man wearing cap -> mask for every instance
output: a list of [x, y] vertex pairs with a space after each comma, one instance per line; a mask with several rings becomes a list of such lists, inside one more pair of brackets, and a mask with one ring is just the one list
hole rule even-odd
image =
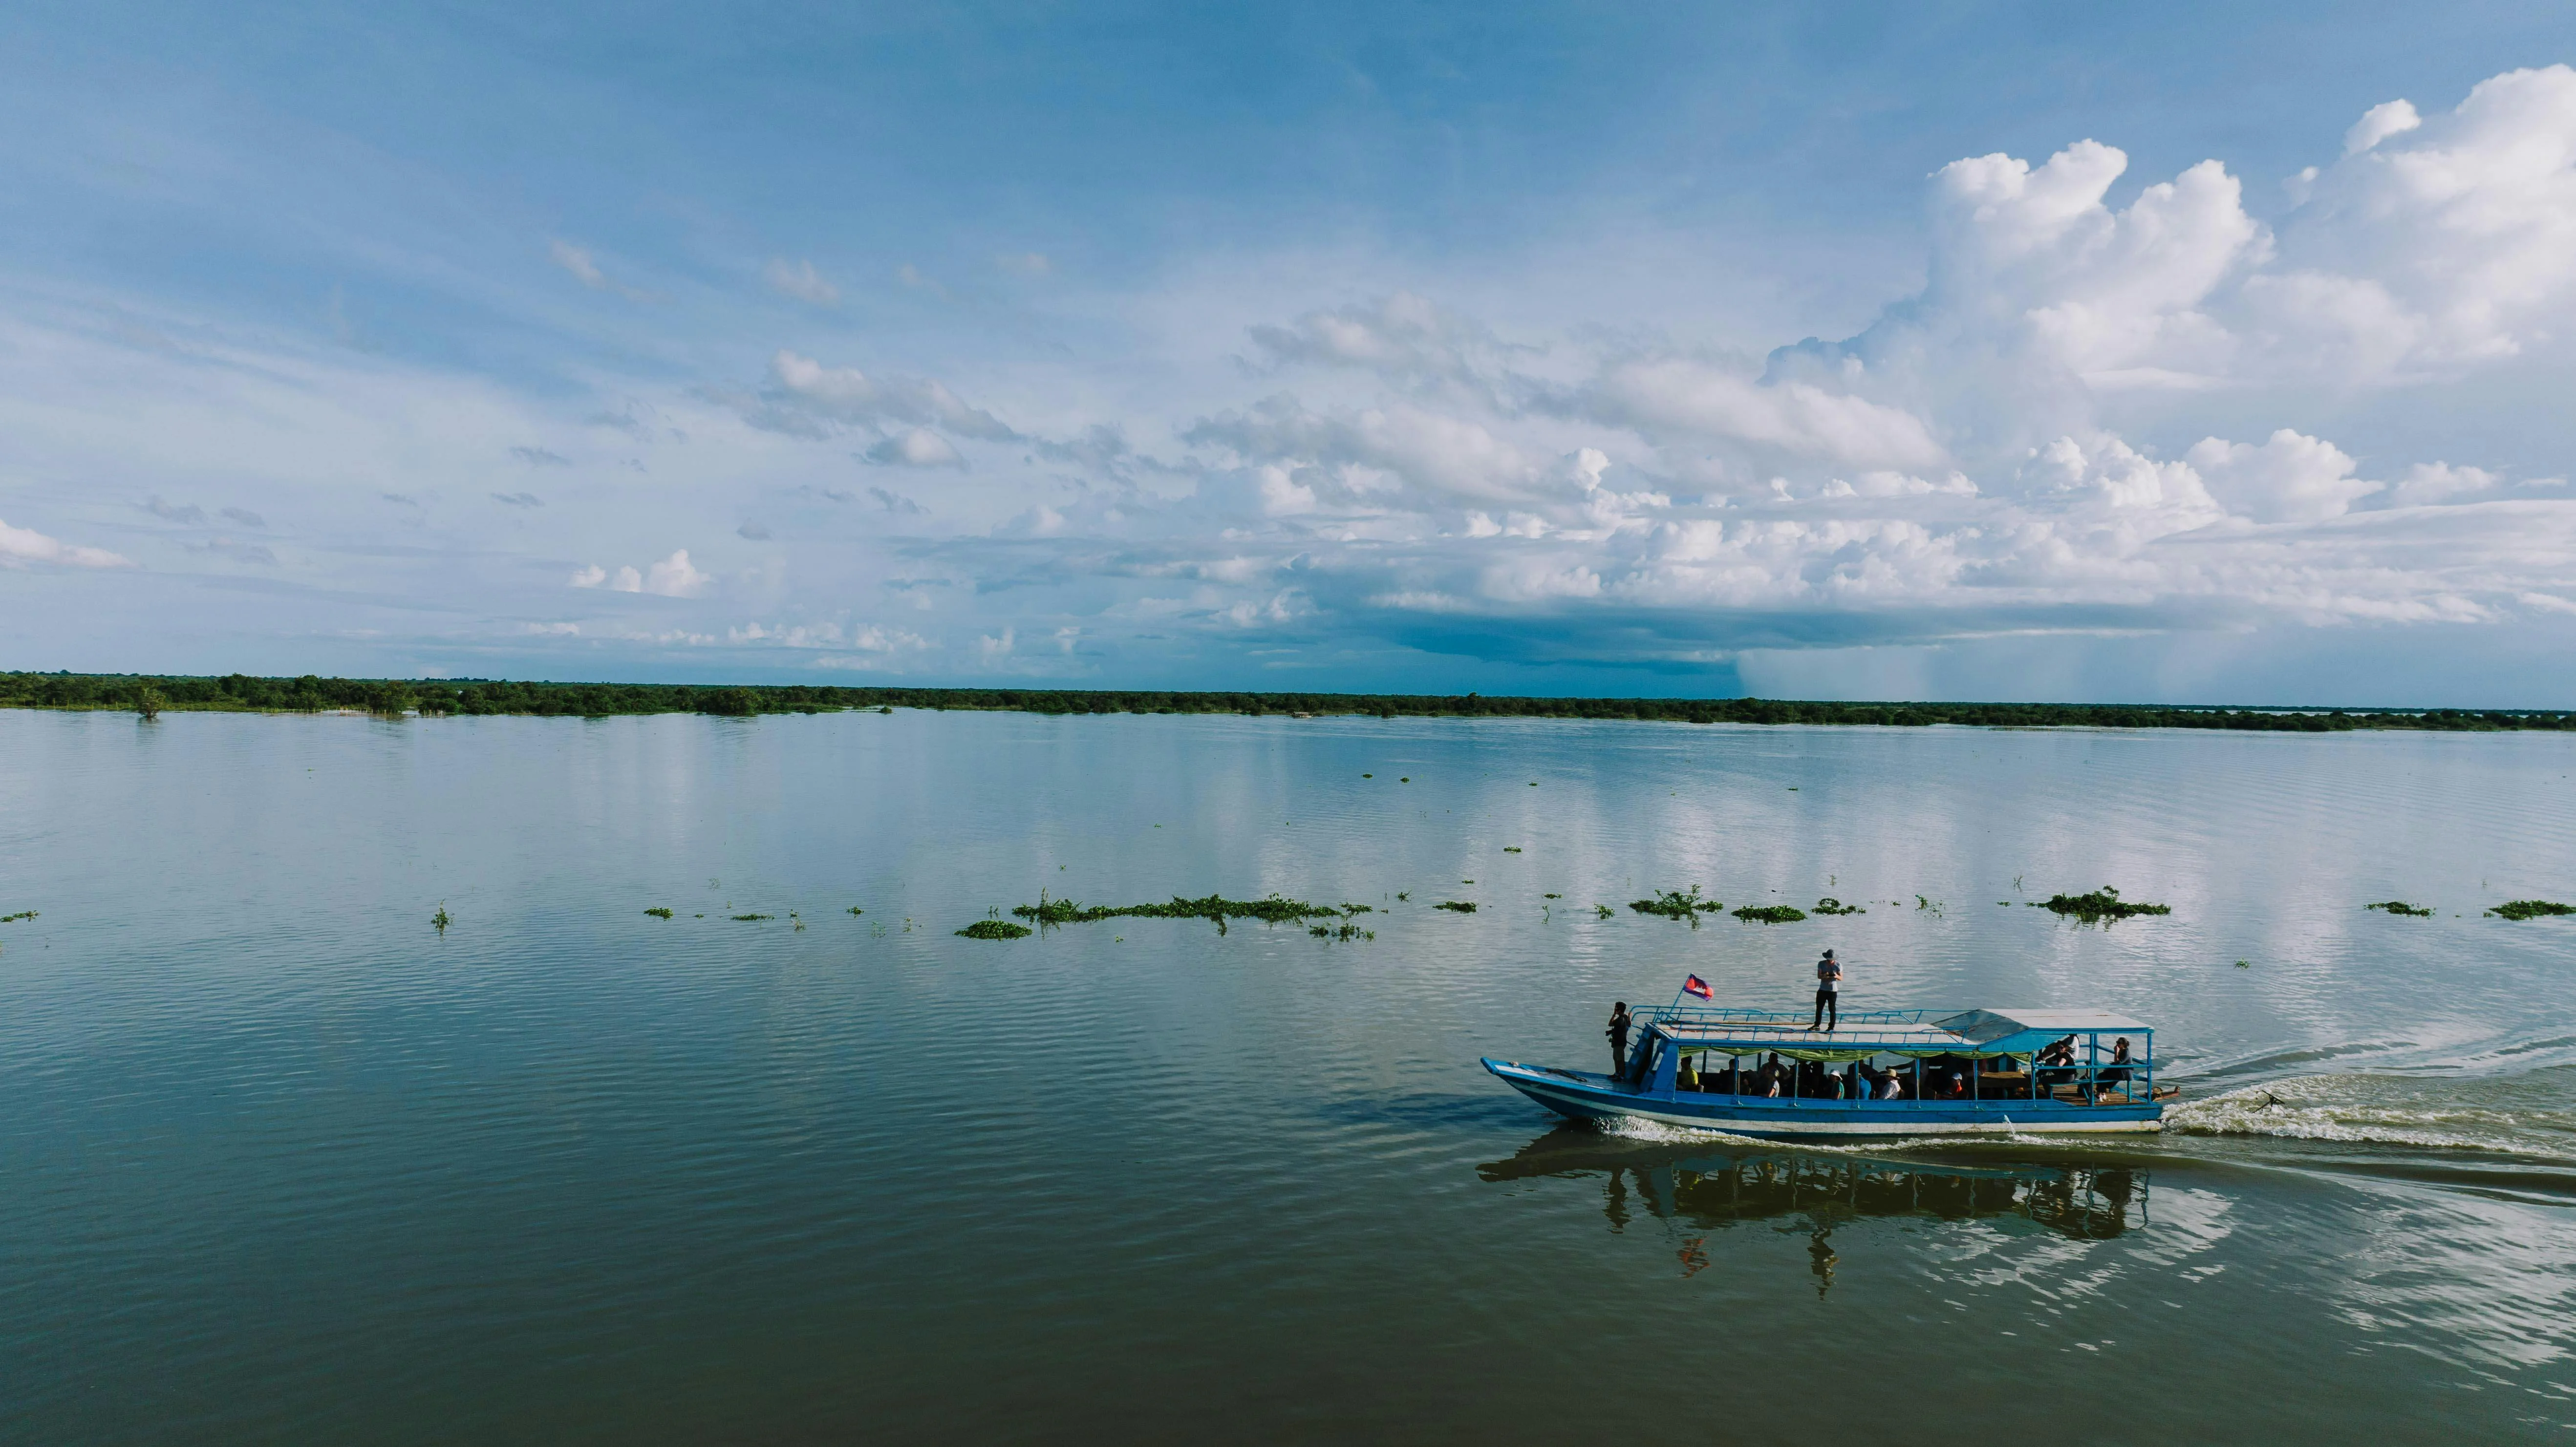
[[1817, 988], [1815, 1018], [1809, 1029], [1830, 1032], [1838, 1026], [1838, 985], [1843, 976], [1843, 969], [1836, 960], [1834, 950], [1827, 949], [1816, 966]]

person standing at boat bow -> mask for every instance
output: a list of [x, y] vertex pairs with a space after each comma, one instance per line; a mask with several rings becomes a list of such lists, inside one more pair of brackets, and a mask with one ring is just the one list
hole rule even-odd
[[1622, 1001], [1614, 1002], [1614, 1008], [1605, 1031], [1613, 1054], [1611, 1077], [1614, 1082], [1623, 1081], [1626, 1067], [1627, 1043], [1632, 1021], [1628, 1006]]
[[1833, 950], [1827, 949], [1816, 966], [1817, 987], [1815, 1015], [1809, 1031], [1822, 1030], [1830, 1032], [1838, 1026], [1838, 985], [1844, 975]]

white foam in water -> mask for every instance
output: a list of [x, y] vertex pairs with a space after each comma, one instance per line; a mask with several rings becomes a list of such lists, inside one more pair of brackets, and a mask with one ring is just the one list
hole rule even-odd
[[2565, 1110], [2500, 1109], [2478, 1098], [2492, 1089], [2492, 1082], [2351, 1075], [2293, 1077], [2172, 1106], [2165, 1115], [2167, 1130], [2182, 1134], [2255, 1136], [2492, 1152], [2571, 1159], [2570, 1116]]
[[1772, 1149], [1794, 1149], [1803, 1152], [1879, 1156], [1925, 1148], [1958, 1145], [1991, 1146], [1996, 1144], [2069, 1145], [2069, 1138], [1987, 1133], [1956, 1136], [1913, 1136], [1874, 1138], [1847, 1144], [1810, 1140], [1790, 1142], [1746, 1136], [1710, 1127], [1684, 1126], [1643, 1117], [1619, 1116], [1596, 1122], [1601, 1132], [1629, 1140], [1655, 1144], [1734, 1143]]

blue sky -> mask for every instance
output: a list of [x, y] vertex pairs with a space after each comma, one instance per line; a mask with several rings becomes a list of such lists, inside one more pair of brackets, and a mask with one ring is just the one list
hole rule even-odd
[[70, 669], [1843, 696], [2576, 705], [2576, 492], [2569, 491], [2576, 259], [2576, 27], [2540, 6], [1739, 7], [554, 6], [33, 6], [0, 23], [0, 665]]

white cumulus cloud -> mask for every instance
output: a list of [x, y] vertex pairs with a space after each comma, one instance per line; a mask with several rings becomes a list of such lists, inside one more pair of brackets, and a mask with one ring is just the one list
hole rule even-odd
[[129, 558], [106, 550], [66, 543], [33, 530], [13, 527], [0, 519], [0, 566], [20, 566], [34, 562], [86, 568], [119, 568], [135, 566]]
[[584, 565], [568, 578], [568, 585], [575, 588], [605, 588], [610, 591], [680, 598], [698, 597], [714, 583], [714, 576], [698, 569], [691, 563], [687, 549], [680, 549], [641, 569], [625, 564], [612, 571], [598, 565]]

